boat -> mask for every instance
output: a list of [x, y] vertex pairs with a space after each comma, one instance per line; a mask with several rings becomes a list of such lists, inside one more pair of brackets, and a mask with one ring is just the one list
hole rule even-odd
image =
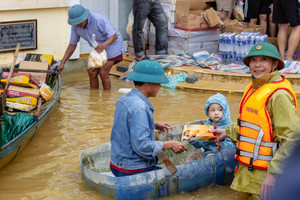
[[[59, 98], [61, 90], [61, 78], [60, 73], [52, 71], [51, 81], [53, 86], [52, 90], [54, 95], [50, 100], [42, 104], [34, 110], [27, 114], [34, 115], [34, 119], [32, 123], [28, 125], [25, 129], [14, 138], [0, 148], [0, 170], [7, 165], [15, 158], [16, 158], [24, 148], [32, 139], [34, 137], [38, 130], [49, 116], [59, 102]], [[16, 115], [19, 113], [25, 113], [23, 112], [19, 112], [14, 110], [13, 112], [5, 112], [11, 115]], [[37, 70], [38, 73], [42, 70]], [[50, 81], [48, 78], [48, 82]]]
[[[89, 187], [98, 191], [109, 199], [154, 199], [164, 197], [183, 192], [189, 192], [212, 185], [228, 185], [232, 182], [236, 162], [234, 158], [235, 148], [230, 149], [222, 152], [219, 152], [214, 155], [188, 162], [186, 162], [187, 156], [192, 152], [197, 151], [193, 146], [188, 143], [186, 144], [188, 151], [177, 155], [170, 150], [164, 150], [164, 154], [175, 164], [178, 171], [173, 175], [166, 167], [159, 170], [147, 172], [139, 174], [121, 177], [115, 177], [110, 171], [109, 165], [110, 161], [110, 143], [106, 143], [101, 145], [82, 150], [79, 156], [79, 162], [81, 169], [81, 173], [85, 183]], [[207, 120], [199, 120], [174, 126], [169, 135], [164, 135], [155, 133], [155, 139], [164, 141], [173, 140], [180, 140], [184, 125], [191, 124], [205, 124]], [[158, 162], [158, 166], [163, 167], [162, 162]]]

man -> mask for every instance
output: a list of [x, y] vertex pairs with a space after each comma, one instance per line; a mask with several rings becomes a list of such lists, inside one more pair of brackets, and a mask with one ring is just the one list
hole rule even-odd
[[110, 166], [112, 173], [116, 176], [124, 176], [159, 169], [156, 165], [158, 160], [157, 156], [163, 149], [171, 149], [174, 153], [178, 153], [188, 150], [180, 141], [154, 141], [154, 128], [158, 129], [162, 133], [168, 132], [172, 128], [168, 123], [154, 122], [153, 115], [154, 109], [148, 98], [156, 96], [161, 86], [161, 83], [167, 83], [168, 80], [164, 73], [163, 67], [158, 62], [150, 60], [145, 60], [137, 63], [133, 71], [126, 78], [133, 81], [135, 86], [130, 92], [122, 96], [116, 103], [115, 117], [111, 135], [111, 159]]
[[[88, 9], [86, 9], [80, 5], [73, 5], [68, 11], [68, 22], [71, 26], [72, 24], [70, 43], [60, 64], [58, 69], [62, 71], [67, 60], [68, 60], [75, 50], [80, 38], [81, 37], [87, 41], [91, 47], [94, 47], [97, 52], [100, 53], [105, 49], [107, 53], [107, 63], [100, 68], [89, 68], [88, 72], [90, 80], [90, 88], [95, 89], [99, 89], [98, 74], [100, 77], [102, 82], [103, 90], [111, 90], [111, 85], [109, 77], [109, 73], [112, 67], [115, 63], [119, 62], [123, 59], [122, 55], [124, 52], [124, 46], [122, 37], [118, 30], [113, 26], [105, 15], [97, 13], [90, 13]], [[93, 35], [95, 35], [95, 41], [98, 45], [93, 46]]]
[[162, 54], [167, 54], [168, 44], [168, 20], [160, 3], [159, 0], [133, 0], [133, 9], [134, 21], [132, 35], [135, 54], [138, 61], [145, 59], [150, 59], [146, 56], [145, 56], [143, 40], [143, 30], [145, 22], [148, 17], [155, 27], [156, 31], [155, 53], [159, 55]]
[[214, 130], [215, 135], [221, 140], [227, 136], [233, 141], [237, 141], [237, 149], [235, 157], [239, 163], [234, 180], [231, 185], [231, 188], [238, 191], [248, 193], [249, 199], [269, 199], [272, 192], [278, 176], [282, 172], [283, 162], [290, 153], [300, 135], [294, 131], [299, 123], [299, 121], [296, 110], [297, 106], [297, 100], [290, 83], [286, 78], [277, 71], [284, 68], [285, 64], [280, 58], [276, 47], [269, 43], [260, 43], [253, 46], [248, 54], [243, 60], [244, 64], [249, 67], [252, 75], [252, 80], [245, 91], [240, 104], [239, 113], [238, 124], [231, 124], [225, 129], [218, 129]]
[[[300, 36], [300, 4], [298, 0], [292, 0], [288, 1], [282, 0], [273, 0], [273, 23], [278, 24], [279, 30], [278, 28], [278, 32], [277, 39], [279, 48], [280, 58], [284, 60], [293, 60], [292, 56], [293, 56], [295, 50], [299, 42]], [[289, 37], [288, 43], [288, 47], [286, 56], [285, 57], [285, 52], [287, 40], [288, 23], [292, 27], [292, 31]]]

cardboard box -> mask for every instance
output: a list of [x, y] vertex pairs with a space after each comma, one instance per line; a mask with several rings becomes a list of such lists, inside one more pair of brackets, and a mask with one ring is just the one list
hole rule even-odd
[[188, 31], [202, 30], [211, 29], [218, 29], [221, 23], [221, 22], [215, 10], [211, 8], [212, 9], [208, 9], [208, 5], [201, 0], [180, 0], [176, 2], [175, 27], [175, 28]]
[[[24, 61], [21, 61], [19, 67], [21, 69], [27, 69], [44, 70], [49, 70], [49, 65], [46, 61], [46, 63], [42, 62]], [[30, 73], [34, 78], [38, 80], [40, 84], [45, 83], [46, 83], [48, 75], [47, 73]]]
[[235, 20], [228, 20], [224, 21], [223, 28], [223, 32], [235, 32], [236, 34], [240, 34], [242, 32], [261, 32], [259, 33], [263, 34], [263, 30], [262, 26], [258, 25], [254, 25], [246, 22], [240, 22], [234, 19]]
[[12, 102], [31, 105], [37, 105], [37, 100], [39, 96], [39, 89], [29, 88], [22, 87], [10, 85], [8, 88], [7, 92], [7, 96], [6, 100]]
[[39, 54], [27, 53], [25, 59], [23, 60], [28, 61], [43, 62], [47, 62], [50, 66], [52, 65], [54, 60], [54, 56], [50, 54]]
[[[10, 80], [10, 84], [13, 85], [20, 85], [22, 86], [35, 88], [37, 89], [41, 87], [41, 84], [29, 73], [12, 73], [11, 79]], [[2, 83], [6, 84], [8, 75], [9, 75], [9, 72], [2, 72], [2, 76], [1, 81]]]

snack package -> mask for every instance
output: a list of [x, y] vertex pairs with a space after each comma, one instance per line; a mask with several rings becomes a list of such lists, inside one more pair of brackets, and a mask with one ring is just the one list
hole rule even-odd
[[184, 125], [182, 136], [181, 140], [184, 141], [201, 140], [208, 140], [217, 138], [214, 134], [209, 131], [213, 128], [213, 126], [207, 125]]
[[54, 95], [52, 90], [51, 89], [47, 84], [43, 83], [40, 89], [40, 93], [44, 100], [45, 99], [47, 101], [51, 99]]
[[88, 69], [91, 68], [95, 68], [102, 67], [107, 61], [107, 54], [105, 50], [104, 50], [100, 53], [99, 53], [94, 49], [93, 49], [89, 56], [88, 63]]

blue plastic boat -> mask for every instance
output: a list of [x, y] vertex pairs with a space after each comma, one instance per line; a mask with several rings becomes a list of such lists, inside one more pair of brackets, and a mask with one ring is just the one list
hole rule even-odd
[[[191, 145], [187, 143], [188, 151], [180, 154], [176, 154], [171, 151], [164, 151], [164, 152], [176, 166], [178, 170], [176, 174], [172, 175], [166, 168], [159, 170], [144, 173], [125, 177], [116, 177], [111, 173], [109, 168], [110, 156], [110, 142], [102, 145], [86, 149], [82, 151], [79, 157], [79, 161], [83, 178], [87, 186], [95, 189], [110, 199], [128, 199], [132, 200], [137, 199], [154, 199], [168, 196], [179, 193], [192, 191], [212, 185], [228, 185], [232, 182], [233, 178], [234, 169], [236, 165], [236, 161], [234, 160], [235, 148], [222, 152], [216, 153], [215, 155], [185, 163], [186, 157], [196, 149]], [[180, 140], [184, 124], [204, 124], [206, 121], [201, 120], [174, 126], [174, 130], [168, 135], [157, 135], [157, 139], [165, 141], [170, 140]], [[163, 167], [162, 163], [158, 164]]]

